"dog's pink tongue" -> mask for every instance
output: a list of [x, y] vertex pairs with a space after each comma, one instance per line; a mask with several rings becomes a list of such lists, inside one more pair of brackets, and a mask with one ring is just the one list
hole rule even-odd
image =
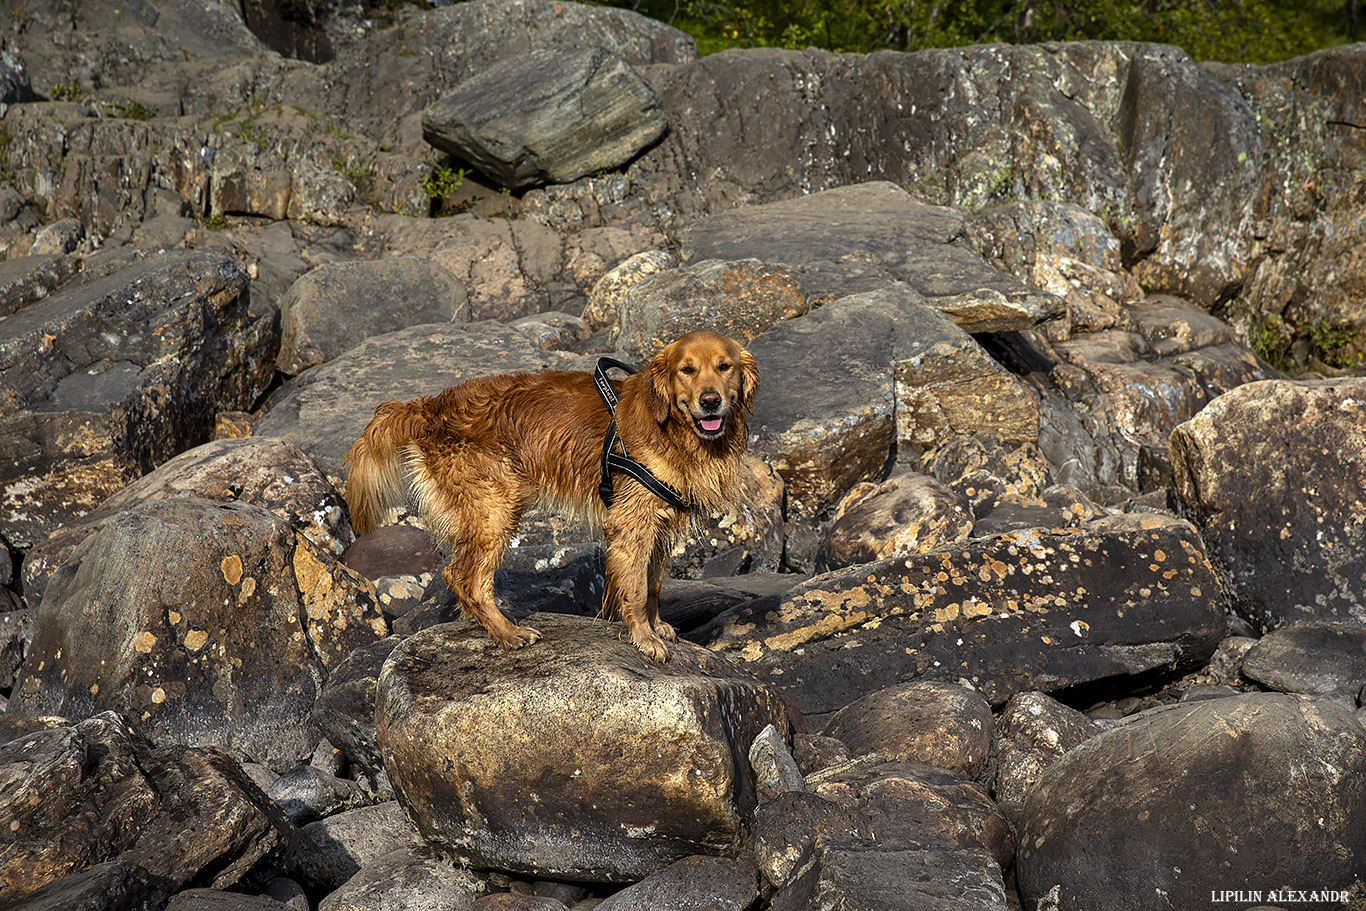
[[711, 433], [719, 431], [724, 420], [720, 417], [714, 417], [712, 418], [703, 418], [699, 419], [699, 424], [706, 432]]

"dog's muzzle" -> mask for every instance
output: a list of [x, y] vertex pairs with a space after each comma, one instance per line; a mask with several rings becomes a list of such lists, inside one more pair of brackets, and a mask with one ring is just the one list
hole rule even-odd
[[726, 415], [722, 412], [723, 402], [722, 396], [715, 392], [707, 392], [699, 396], [697, 404], [704, 413], [700, 415], [693, 416], [697, 433], [704, 438], [713, 439], [721, 436], [724, 430]]

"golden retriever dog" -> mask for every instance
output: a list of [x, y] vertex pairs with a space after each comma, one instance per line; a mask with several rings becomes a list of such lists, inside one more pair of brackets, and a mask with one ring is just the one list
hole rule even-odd
[[610, 383], [617, 396], [616, 430], [630, 457], [679, 494], [684, 506], [671, 505], [634, 477], [614, 470], [610, 507], [600, 495], [604, 439], [613, 418], [596, 387], [593, 373], [560, 371], [479, 378], [412, 401], [383, 403], [345, 458], [348, 470], [346, 496], [356, 534], [368, 534], [411, 492], [430, 535], [450, 556], [441, 573], [465, 616], [480, 623], [500, 647], [519, 648], [540, 639], [539, 631], [512, 623], [495, 605], [492, 580], [526, 508], [541, 502], [587, 521], [607, 539], [604, 613], [615, 610], [625, 622], [632, 644], [655, 661], [666, 662], [675, 631], [658, 617], [658, 594], [666, 561], [695, 513], [720, 511], [733, 500], [759, 373], [754, 357], [733, 339], [710, 331], [694, 331], [663, 347], [640, 372]]

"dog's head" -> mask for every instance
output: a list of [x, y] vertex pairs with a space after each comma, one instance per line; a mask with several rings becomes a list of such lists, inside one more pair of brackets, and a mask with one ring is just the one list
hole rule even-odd
[[683, 336], [660, 350], [648, 366], [651, 388], [651, 410], [656, 421], [663, 426], [674, 414], [704, 440], [718, 440], [730, 431], [742, 409], [751, 412], [759, 381], [757, 362], [752, 355], [733, 339], [708, 330], [698, 330]]

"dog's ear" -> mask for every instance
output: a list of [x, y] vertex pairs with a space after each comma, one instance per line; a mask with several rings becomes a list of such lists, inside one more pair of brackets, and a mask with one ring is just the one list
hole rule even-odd
[[647, 387], [646, 400], [655, 421], [662, 426], [667, 422], [672, 402], [672, 356], [674, 345], [670, 344], [658, 352], [647, 367], [647, 377], [649, 381]]
[[741, 393], [741, 402], [748, 413], [753, 414], [753, 402], [759, 387], [759, 371], [756, 359], [748, 350], [741, 349], [740, 358], [742, 388]]

